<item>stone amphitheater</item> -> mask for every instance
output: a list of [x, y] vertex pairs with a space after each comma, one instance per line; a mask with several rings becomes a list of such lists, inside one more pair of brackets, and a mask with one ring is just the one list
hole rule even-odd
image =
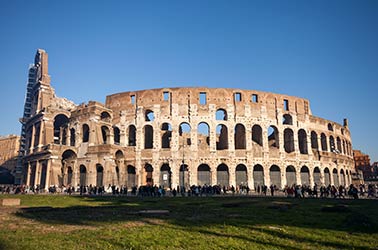
[[218, 185], [225, 186], [248, 185], [252, 190], [258, 185], [275, 185], [280, 188], [289, 185], [349, 185], [354, 167], [352, 152], [351, 136], [346, 118], [341, 124], [312, 115], [309, 101], [302, 98], [251, 90], [197, 87], [189, 88], [163, 88], [119, 93], [107, 96], [105, 105], [91, 100], [86, 104], [77, 105], [65, 99], [56, 97], [48, 73], [47, 52], [38, 49], [33, 70], [29, 70], [30, 98], [31, 107], [29, 116], [24, 116], [22, 120], [23, 128], [22, 163], [25, 183], [30, 186], [38, 185], [45, 189], [52, 185], [63, 186], [93, 185], [98, 186], [114, 185], [131, 187], [145, 185], [156, 185], [168, 188], [196, 185]]

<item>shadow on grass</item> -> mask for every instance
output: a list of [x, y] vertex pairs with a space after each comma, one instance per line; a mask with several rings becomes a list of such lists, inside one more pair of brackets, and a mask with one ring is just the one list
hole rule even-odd
[[[224, 197], [196, 198], [197, 197], [159, 198], [115, 197], [104, 196], [86, 197], [75, 196], [71, 199], [85, 200], [88, 205], [59, 208], [49, 207], [38, 207], [22, 208], [15, 214], [20, 217], [35, 220], [49, 224], [76, 225], [98, 225], [102, 223], [132, 222], [145, 221], [145, 218], [155, 218], [183, 228], [199, 227], [220, 226], [225, 224], [230, 225], [255, 228], [256, 225], [267, 225], [290, 226], [312, 229], [324, 229], [348, 232], [378, 233], [378, 213], [377, 209], [378, 201], [372, 200], [368, 201], [364, 200], [355, 201], [351, 200], [322, 200], [312, 199], [300, 200], [277, 198]], [[259, 228], [265, 233], [292, 240], [304, 240], [299, 236], [294, 236], [290, 234]], [[140, 210], [155, 210], [162, 209], [170, 210], [170, 214], [141, 214]], [[344, 207], [343, 212], [323, 209], [325, 206], [338, 207], [341, 203]], [[331, 243], [324, 242], [325, 246], [342, 248], [346, 246]]]

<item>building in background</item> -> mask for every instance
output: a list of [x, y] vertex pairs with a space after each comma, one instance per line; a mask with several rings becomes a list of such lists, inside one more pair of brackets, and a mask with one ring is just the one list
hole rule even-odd
[[365, 154], [359, 150], [353, 150], [353, 156], [354, 158], [356, 171], [362, 171], [364, 178], [364, 179], [373, 174], [372, 165], [371, 167], [370, 160], [370, 156], [366, 154]]
[[0, 139], [0, 184], [13, 184], [15, 180], [17, 160], [20, 142], [20, 136], [14, 135], [10, 135], [6, 136], [1, 136]]
[[354, 168], [351, 138], [347, 119], [341, 124], [312, 115], [309, 101], [303, 98], [251, 90], [200, 87], [194, 88], [164, 88], [118, 93], [108, 96], [105, 104], [94, 101], [78, 105], [66, 99], [57, 97], [50, 83], [48, 72], [48, 54], [43, 50], [37, 50], [32, 74], [28, 86], [25, 107], [26, 112], [21, 120], [23, 128], [21, 163], [24, 175], [23, 182], [29, 186], [39, 186], [43, 190], [52, 185], [61, 186], [104, 186], [113, 185], [130, 187], [145, 185], [156, 185], [166, 188], [187, 187], [191, 185], [214, 185], [227, 186], [247, 185], [252, 189], [259, 185], [274, 185], [281, 189], [287, 185], [349, 185]]

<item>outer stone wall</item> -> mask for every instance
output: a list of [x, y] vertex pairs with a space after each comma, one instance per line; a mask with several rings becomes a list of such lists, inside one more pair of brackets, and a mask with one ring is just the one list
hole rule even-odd
[[215, 88], [168, 88], [119, 93], [107, 96], [105, 105], [92, 101], [86, 104], [76, 105], [63, 98], [58, 98], [50, 84], [50, 78], [48, 74], [47, 53], [42, 50], [38, 50], [33, 68], [37, 76], [29, 90], [31, 109], [30, 117], [22, 118], [25, 145], [23, 163], [24, 183], [46, 189], [51, 185], [62, 186], [106, 186], [113, 185], [122, 186], [159, 185], [169, 188], [197, 185], [218, 185], [225, 186], [248, 185], [252, 190], [259, 185], [275, 185], [280, 188], [291, 184], [312, 185], [348, 185], [351, 181], [351, 172], [354, 168], [350, 133], [347, 120], [340, 124], [313, 116], [311, 112], [309, 101], [302, 98], [250, 90]]

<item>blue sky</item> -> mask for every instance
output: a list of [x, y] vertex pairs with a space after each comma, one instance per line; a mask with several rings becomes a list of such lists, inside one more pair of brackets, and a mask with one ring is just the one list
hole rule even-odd
[[232, 87], [244, 89], [253, 89], [308, 98], [314, 115], [342, 123], [343, 118], [348, 118], [352, 135], [353, 147], [369, 154], [373, 161], [378, 161], [377, 104], [378, 84], [378, 1], [251, 1], [203, 1], [18, 1], [2, 0], [0, 4], [0, 47], [1, 51], [0, 70], [1, 79], [0, 104], [2, 116], [0, 127], [0, 135], [18, 134], [20, 130], [18, 118], [22, 116], [28, 65], [32, 62], [37, 48], [44, 48], [49, 54], [49, 70], [57, 95], [73, 100], [77, 104], [91, 100], [104, 101], [107, 94], [140, 89], [185, 86]]

